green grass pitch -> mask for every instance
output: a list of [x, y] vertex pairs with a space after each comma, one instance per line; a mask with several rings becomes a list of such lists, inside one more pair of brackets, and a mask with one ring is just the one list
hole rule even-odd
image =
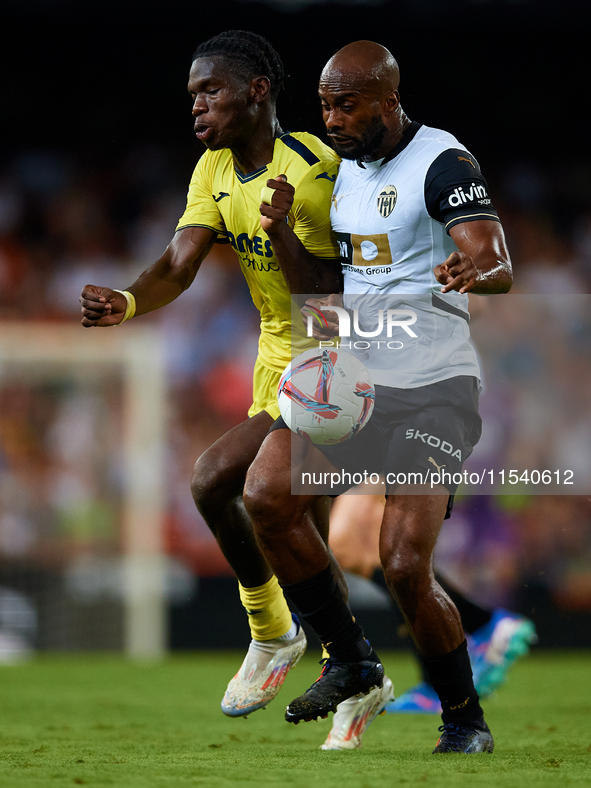
[[[0, 787], [5, 788], [47, 788], [78, 785], [155, 788], [251, 786], [259, 788], [385, 788], [389, 786], [464, 787], [591, 786], [591, 678], [588, 653], [536, 652], [515, 666], [505, 687], [484, 705], [497, 744], [494, 755], [430, 755], [437, 738], [438, 716], [382, 715], [368, 729], [362, 750], [351, 752], [323, 752], [318, 749], [329, 729], [329, 720], [290, 726], [282, 720], [285, 704], [314, 681], [320, 670], [313, 656], [307, 656], [289, 676], [279, 697], [264, 711], [255, 712], [248, 720], [227, 718], [218, 710], [223, 690], [240, 663], [242, 654], [202, 653], [173, 657], [156, 665], [137, 665], [113, 656], [44, 656], [27, 665], [0, 667]], [[409, 654], [395, 652], [381, 655], [399, 693], [414, 682], [416, 669]]]

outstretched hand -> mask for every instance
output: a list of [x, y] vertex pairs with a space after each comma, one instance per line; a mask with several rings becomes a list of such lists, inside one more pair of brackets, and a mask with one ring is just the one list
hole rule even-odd
[[82, 318], [81, 322], [84, 327], [101, 327], [118, 325], [123, 320], [127, 307], [127, 301], [123, 294], [109, 288], [90, 285], [86, 285], [83, 289], [79, 300], [81, 304]]
[[284, 225], [287, 217], [293, 205], [295, 190], [293, 186], [287, 182], [287, 177], [284, 175], [280, 175], [275, 179], [269, 179], [262, 191], [260, 208], [262, 229], [270, 236]]
[[470, 292], [476, 285], [478, 281], [479, 272], [474, 263], [472, 257], [463, 252], [458, 251], [454, 251], [447, 259], [444, 263], [439, 265], [434, 268], [434, 273], [437, 280], [440, 284], [445, 285], [441, 289], [441, 293], [447, 293], [453, 290], [459, 291], [462, 294]]

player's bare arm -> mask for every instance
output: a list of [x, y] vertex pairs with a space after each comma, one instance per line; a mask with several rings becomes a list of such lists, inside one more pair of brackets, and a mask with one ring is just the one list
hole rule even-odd
[[[138, 278], [127, 290], [134, 296], [136, 303], [135, 315], [144, 314], [164, 306], [175, 299], [191, 285], [200, 266], [213, 245], [216, 235], [212, 229], [201, 227], [187, 227], [177, 232], [164, 253], [153, 265], [141, 274]], [[87, 327], [103, 327], [117, 325], [122, 322], [127, 308], [127, 300], [123, 294], [110, 288], [91, 285], [86, 285], [82, 291], [80, 298], [82, 310], [82, 326]]]
[[281, 175], [276, 179], [268, 180], [262, 197], [264, 201], [260, 204], [261, 226], [271, 241], [274, 252], [291, 294], [310, 293], [327, 293], [338, 292], [342, 290], [341, 260], [320, 259], [309, 253], [286, 221], [293, 204], [295, 193], [293, 185], [289, 184], [285, 175]]
[[466, 222], [453, 226], [449, 232], [459, 250], [451, 254], [445, 262], [435, 267], [434, 272], [437, 279], [443, 286], [441, 291], [445, 293], [455, 290], [461, 293], [492, 294], [508, 292], [513, 282], [512, 267], [501, 223], [490, 220], [480, 220], [472, 222]]

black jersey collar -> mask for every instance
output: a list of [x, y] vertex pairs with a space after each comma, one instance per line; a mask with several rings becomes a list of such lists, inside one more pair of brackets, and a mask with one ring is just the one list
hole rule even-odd
[[[422, 124], [415, 121], [412, 121], [411, 123], [403, 133], [400, 140], [381, 161], [379, 165], [382, 166], [393, 159], [407, 147], [422, 126]], [[356, 161], [359, 167], [366, 168], [364, 163], [359, 160]]]
[[382, 162], [382, 166], [393, 159], [407, 147], [422, 126], [423, 125], [413, 120], [404, 132], [400, 140], [384, 158]]

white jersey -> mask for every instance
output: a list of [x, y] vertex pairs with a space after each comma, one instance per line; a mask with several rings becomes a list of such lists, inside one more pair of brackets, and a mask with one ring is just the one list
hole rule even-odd
[[[443, 294], [433, 272], [435, 266], [444, 262], [457, 247], [447, 232], [456, 224], [483, 219], [499, 220], [487, 192], [487, 185], [473, 156], [451, 134], [412, 122], [397, 146], [384, 159], [367, 163], [345, 160], [341, 164], [332, 199], [331, 223], [337, 237], [343, 259], [345, 306], [353, 317], [351, 347], [363, 360], [376, 384], [405, 388], [421, 386], [460, 375], [480, 376], [477, 358], [469, 339], [468, 296], [455, 292]], [[348, 339], [343, 335], [341, 347], [349, 348]]]

